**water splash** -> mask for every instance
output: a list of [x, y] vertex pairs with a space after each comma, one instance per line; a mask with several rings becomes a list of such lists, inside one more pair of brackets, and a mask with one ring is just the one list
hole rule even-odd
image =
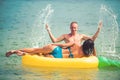
[[104, 54], [104, 52], [111, 53], [115, 53], [116, 52], [115, 47], [116, 40], [118, 36], [118, 30], [119, 32], [118, 24], [116, 18], [117, 18], [113, 11], [105, 6], [106, 5], [102, 5], [100, 9], [100, 20], [104, 21], [103, 22], [103, 27], [101, 31], [101, 39], [102, 37], [101, 44], [101, 49]]
[[[44, 18], [45, 16], [44, 21], [45, 25], [48, 21], [47, 20], [51, 15], [54, 11], [51, 7], [51, 5], [48, 5], [44, 10], [43, 8], [43, 12], [45, 12], [43, 15], [42, 13], [42, 15]], [[44, 16], [44, 15], [46, 12], [46, 15]]]
[[49, 23], [50, 18], [52, 14], [54, 11], [51, 6], [50, 4], [48, 5], [47, 5], [45, 9], [43, 9], [37, 14], [37, 18], [35, 22], [34, 23], [33, 27], [32, 28], [32, 33], [31, 31], [32, 35], [31, 33], [32, 37], [30, 38], [32, 42], [30, 43], [32, 43], [32, 47], [37, 47], [42, 46], [46, 44], [47, 44], [48, 40], [46, 36], [47, 34], [46, 35], [45, 24], [48, 23]]

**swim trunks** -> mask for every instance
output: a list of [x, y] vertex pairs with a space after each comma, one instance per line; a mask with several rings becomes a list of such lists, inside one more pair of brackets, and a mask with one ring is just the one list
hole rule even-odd
[[70, 51], [69, 58], [74, 58], [74, 55], [73, 55], [71, 50], [70, 47], [68, 47], [69, 53]]
[[55, 58], [63, 58], [62, 53], [62, 48], [58, 46], [52, 51], [51, 55], [52, 54]]

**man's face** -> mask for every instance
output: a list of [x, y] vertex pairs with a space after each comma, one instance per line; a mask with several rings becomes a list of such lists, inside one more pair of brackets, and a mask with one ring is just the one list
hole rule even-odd
[[71, 31], [77, 31], [78, 29], [78, 24], [77, 23], [73, 23], [73, 25], [72, 23], [70, 27]]

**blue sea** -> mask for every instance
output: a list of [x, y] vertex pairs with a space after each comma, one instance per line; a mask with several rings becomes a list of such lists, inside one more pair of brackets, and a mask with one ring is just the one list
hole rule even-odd
[[98, 37], [95, 42], [95, 46], [97, 50], [97, 55], [120, 61], [120, 7], [120, 0], [0, 0], [0, 80], [54, 80], [120, 80], [120, 69], [115, 67], [111, 67], [98, 69], [62, 69], [40, 68], [34, 68], [26, 67], [22, 66], [21, 61], [21, 57], [14, 55], [10, 56], [9, 58], [5, 57], [5, 53], [10, 50], [12, 50], [31, 47], [41, 47], [48, 44], [52, 43], [45, 28], [46, 23], [50, 26], [51, 30], [55, 37], [58, 37], [63, 34], [71, 32], [69, 27], [71, 22], [73, 21], [77, 21], [79, 25], [79, 29], [78, 32], [84, 34], [91, 36], [96, 32], [98, 25], [98, 24], [101, 19], [103, 23], [103, 25], [102, 29]]

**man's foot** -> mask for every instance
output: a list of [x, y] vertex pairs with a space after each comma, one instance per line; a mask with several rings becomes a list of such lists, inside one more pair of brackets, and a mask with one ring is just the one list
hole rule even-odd
[[14, 54], [15, 50], [12, 50], [6, 53], [6, 57], [8, 57], [13, 54]]

